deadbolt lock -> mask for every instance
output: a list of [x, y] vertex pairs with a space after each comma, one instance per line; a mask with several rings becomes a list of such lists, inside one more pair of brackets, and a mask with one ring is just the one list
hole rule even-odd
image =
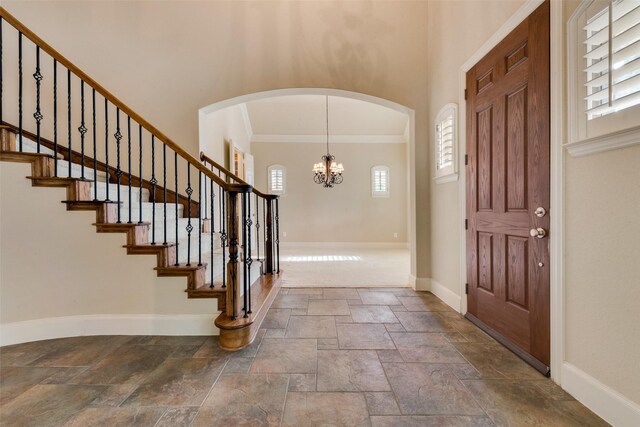
[[542, 207], [538, 207], [534, 212], [537, 217], [544, 217], [546, 214], [546, 210]]

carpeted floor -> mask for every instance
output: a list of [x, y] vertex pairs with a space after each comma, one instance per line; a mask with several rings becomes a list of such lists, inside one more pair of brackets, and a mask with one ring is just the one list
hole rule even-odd
[[410, 270], [410, 253], [408, 249], [333, 248], [308, 248], [291, 246], [281, 249], [281, 263], [280, 267], [283, 272], [283, 287], [383, 287], [396, 286], [403, 287], [408, 286], [408, 282]]

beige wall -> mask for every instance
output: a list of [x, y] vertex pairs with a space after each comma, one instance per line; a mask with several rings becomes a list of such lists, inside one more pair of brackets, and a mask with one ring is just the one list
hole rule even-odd
[[[640, 148], [635, 147], [575, 159], [564, 153], [565, 177], [565, 281], [565, 360], [635, 402], [640, 404], [640, 369], [636, 361], [640, 355], [640, 334], [634, 333], [634, 328], [640, 321], [640, 313], [637, 309], [640, 289], [640, 268], [637, 261], [640, 257], [640, 227], [637, 218], [640, 207], [640, 177], [637, 165], [640, 160]], [[458, 102], [459, 85], [458, 74], [460, 66], [522, 5], [522, 1], [493, 2], [457, 1], [431, 1], [429, 5], [429, 30], [430, 122], [434, 119], [439, 109], [448, 102]], [[460, 191], [464, 191], [464, 182], [438, 185], [431, 182], [432, 278], [458, 294], [460, 287], [459, 243], [460, 227], [458, 212]], [[565, 2], [564, 23], [579, 2]], [[434, 148], [431, 140], [430, 155]]]
[[153, 2], [94, 2], [74, 1], [26, 2], [2, 1], [5, 8], [147, 119], [193, 154], [198, 155], [198, 109], [222, 100], [259, 91], [297, 87], [334, 88], [363, 93], [393, 101], [415, 110], [416, 136], [415, 157], [411, 160], [416, 162], [417, 276], [425, 278], [430, 276], [429, 237], [429, 173], [422, 165], [427, 161], [427, 25], [427, 2], [310, 1], [300, 2], [279, 1]]
[[230, 141], [242, 151], [246, 153], [250, 153], [251, 143], [244, 124], [240, 105], [236, 105], [224, 109], [201, 115], [200, 124], [200, 150], [204, 152], [207, 156], [229, 169], [229, 143]]
[[[407, 244], [407, 144], [341, 143], [331, 145], [331, 153], [345, 166], [344, 183], [329, 189], [313, 182], [312, 167], [326, 151], [324, 144], [286, 143], [252, 143], [252, 150], [255, 160], [256, 188], [267, 190], [267, 168], [275, 163], [286, 167], [286, 194], [280, 200], [281, 242], [378, 242]], [[389, 166], [391, 191], [389, 198], [371, 198], [370, 168], [377, 165]]]

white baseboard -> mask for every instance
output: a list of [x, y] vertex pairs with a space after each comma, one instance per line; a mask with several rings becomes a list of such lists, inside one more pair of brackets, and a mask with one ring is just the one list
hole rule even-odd
[[281, 242], [280, 243], [281, 248], [285, 248], [289, 249], [294, 248], [334, 248], [347, 249], [351, 248], [358, 249], [406, 249], [409, 247], [407, 242]]
[[460, 312], [461, 301], [461, 297], [451, 290], [443, 285], [432, 279], [430, 281], [430, 291], [437, 297], [457, 312]]
[[417, 279], [415, 275], [409, 274], [408, 279], [408, 285], [415, 290], [416, 289], [416, 285]]
[[415, 283], [415, 288], [413, 288], [417, 291], [430, 291], [431, 289], [430, 282], [432, 281], [428, 278], [416, 278]]
[[640, 405], [631, 401], [616, 391], [605, 385], [570, 363], [564, 362], [562, 366], [562, 387], [575, 398], [603, 419], [612, 425], [618, 427], [633, 427], [640, 426]]
[[210, 315], [199, 315], [85, 315], [48, 318], [8, 323], [0, 325], [0, 346], [50, 339], [78, 336], [107, 335], [219, 335], [219, 330], [213, 325], [216, 314]]

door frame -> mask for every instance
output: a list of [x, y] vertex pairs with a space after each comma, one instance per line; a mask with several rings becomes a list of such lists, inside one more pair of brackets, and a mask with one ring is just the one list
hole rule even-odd
[[[563, 7], [561, 1], [550, 0], [550, 160], [550, 227], [551, 231], [549, 239], [550, 251], [550, 361], [551, 377], [556, 383], [561, 384], [561, 370], [564, 359], [564, 272], [563, 244], [564, 224], [563, 193], [564, 182], [563, 161], [564, 74], [563, 69], [564, 43], [563, 32]], [[458, 162], [463, 165], [466, 152], [466, 106], [465, 93], [467, 72], [537, 8], [542, 4], [545, 0], [528, 0], [459, 68], [459, 117], [465, 118], [459, 121]], [[460, 312], [464, 315], [467, 311], [467, 300], [465, 292], [465, 286], [467, 282], [466, 235], [464, 224], [466, 217], [466, 170], [463, 166], [459, 170], [459, 209], [460, 275]]]

